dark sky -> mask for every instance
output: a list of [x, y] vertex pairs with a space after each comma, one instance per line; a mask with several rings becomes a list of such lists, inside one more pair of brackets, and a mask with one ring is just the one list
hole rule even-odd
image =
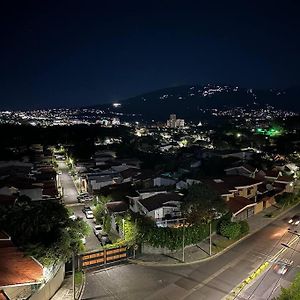
[[71, 106], [102, 103], [125, 98], [157, 89], [176, 85], [198, 83], [220, 83], [259, 88], [282, 88], [300, 84], [300, 8], [299, 1], [255, 1], [251, 0], [227, 1], [183, 1], [170, 0], [150, 1], [85, 0], [79, 1], [54, 0], [20, 1], [7, 0], [0, 3], [0, 109], [6, 109]]

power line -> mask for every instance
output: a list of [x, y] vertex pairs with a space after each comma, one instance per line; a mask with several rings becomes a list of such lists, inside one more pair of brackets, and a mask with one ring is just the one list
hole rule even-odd
[[[268, 300], [271, 296], [275, 290], [275, 289], [277, 285], [280, 281], [283, 278], [281, 277], [285, 274], [281, 274], [277, 281], [276, 282], [268, 298], [266, 299]], [[296, 251], [294, 248], [289, 248], [293, 250], [289, 260], [291, 261]], [[299, 243], [300, 239], [298, 239], [297, 243], [295, 248], [297, 248], [297, 247]]]
[[[271, 265], [271, 266], [265, 273], [262, 277], [255, 289], [254, 289], [247, 299], [247, 300], [251, 299], [251, 298], [259, 287], [272, 269], [272, 267], [275, 263], [275, 260]], [[281, 238], [278, 242], [277, 244], [276, 242], [276, 246], [280, 243], [283, 238], [288, 232], [289, 231], [285, 232]], [[291, 236], [291, 238], [288, 242], [288, 243], [293, 239]], [[278, 257], [277, 260], [278, 262]]]

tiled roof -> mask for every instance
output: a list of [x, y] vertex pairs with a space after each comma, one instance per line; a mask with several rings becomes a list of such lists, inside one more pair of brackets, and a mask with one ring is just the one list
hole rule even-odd
[[149, 212], [164, 206], [164, 204], [170, 201], [182, 201], [182, 197], [176, 193], [160, 193], [155, 195], [144, 199], [140, 199], [139, 201]]
[[107, 202], [106, 206], [109, 211], [115, 213], [125, 212], [129, 208], [128, 204], [124, 201], [113, 201], [108, 203]]
[[11, 243], [8, 246], [6, 241], [6, 247], [0, 247], [0, 287], [12, 285], [24, 284], [29, 283], [34, 283], [42, 280], [43, 276], [43, 270], [42, 266], [30, 257], [25, 256], [24, 253], [19, 250]]
[[289, 183], [294, 181], [293, 177], [291, 176], [280, 176], [274, 181], [279, 182], [284, 182]]
[[276, 170], [266, 170], [268, 171], [264, 171], [266, 175], [264, 176], [268, 177], [277, 178], [279, 175], [280, 171]]
[[246, 187], [249, 186], [258, 185], [262, 183], [262, 181], [244, 176], [227, 176], [217, 179], [200, 179], [200, 181], [214, 189], [217, 192], [222, 195], [223, 194], [228, 194], [234, 191], [238, 188]]
[[251, 200], [244, 197], [236, 196], [237, 197], [230, 198], [229, 201], [226, 202], [226, 204], [228, 207], [231, 213], [235, 214], [236, 213], [240, 211], [244, 208], [245, 208], [250, 205], [254, 205], [255, 203], [255, 202]]

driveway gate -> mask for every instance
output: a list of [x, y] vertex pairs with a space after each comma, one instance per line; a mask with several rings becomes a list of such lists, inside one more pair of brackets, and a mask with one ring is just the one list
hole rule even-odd
[[121, 246], [123, 247], [118, 247], [110, 249], [107, 249], [86, 253], [79, 256], [80, 266], [80, 268], [84, 270], [85, 269], [92, 268], [100, 266], [118, 261], [123, 260], [128, 258], [128, 250], [126, 246]]

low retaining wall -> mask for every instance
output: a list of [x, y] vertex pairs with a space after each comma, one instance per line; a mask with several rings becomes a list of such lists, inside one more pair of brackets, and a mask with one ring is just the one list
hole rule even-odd
[[57, 272], [54, 277], [50, 280], [37, 291], [28, 299], [33, 300], [47, 300], [51, 299], [56, 292], [60, 287], [64, 279], [65, 273], [65, 266], [63, 263], [62, 265]]
[[142, 248], [141, 250], [143, 254], [168, 254], [173, 252], [173, 251], [167, 248], [163, 247], [164, 248], [160, 247], [153, 247], [149, 245], [145, 244], [142, 244]]

